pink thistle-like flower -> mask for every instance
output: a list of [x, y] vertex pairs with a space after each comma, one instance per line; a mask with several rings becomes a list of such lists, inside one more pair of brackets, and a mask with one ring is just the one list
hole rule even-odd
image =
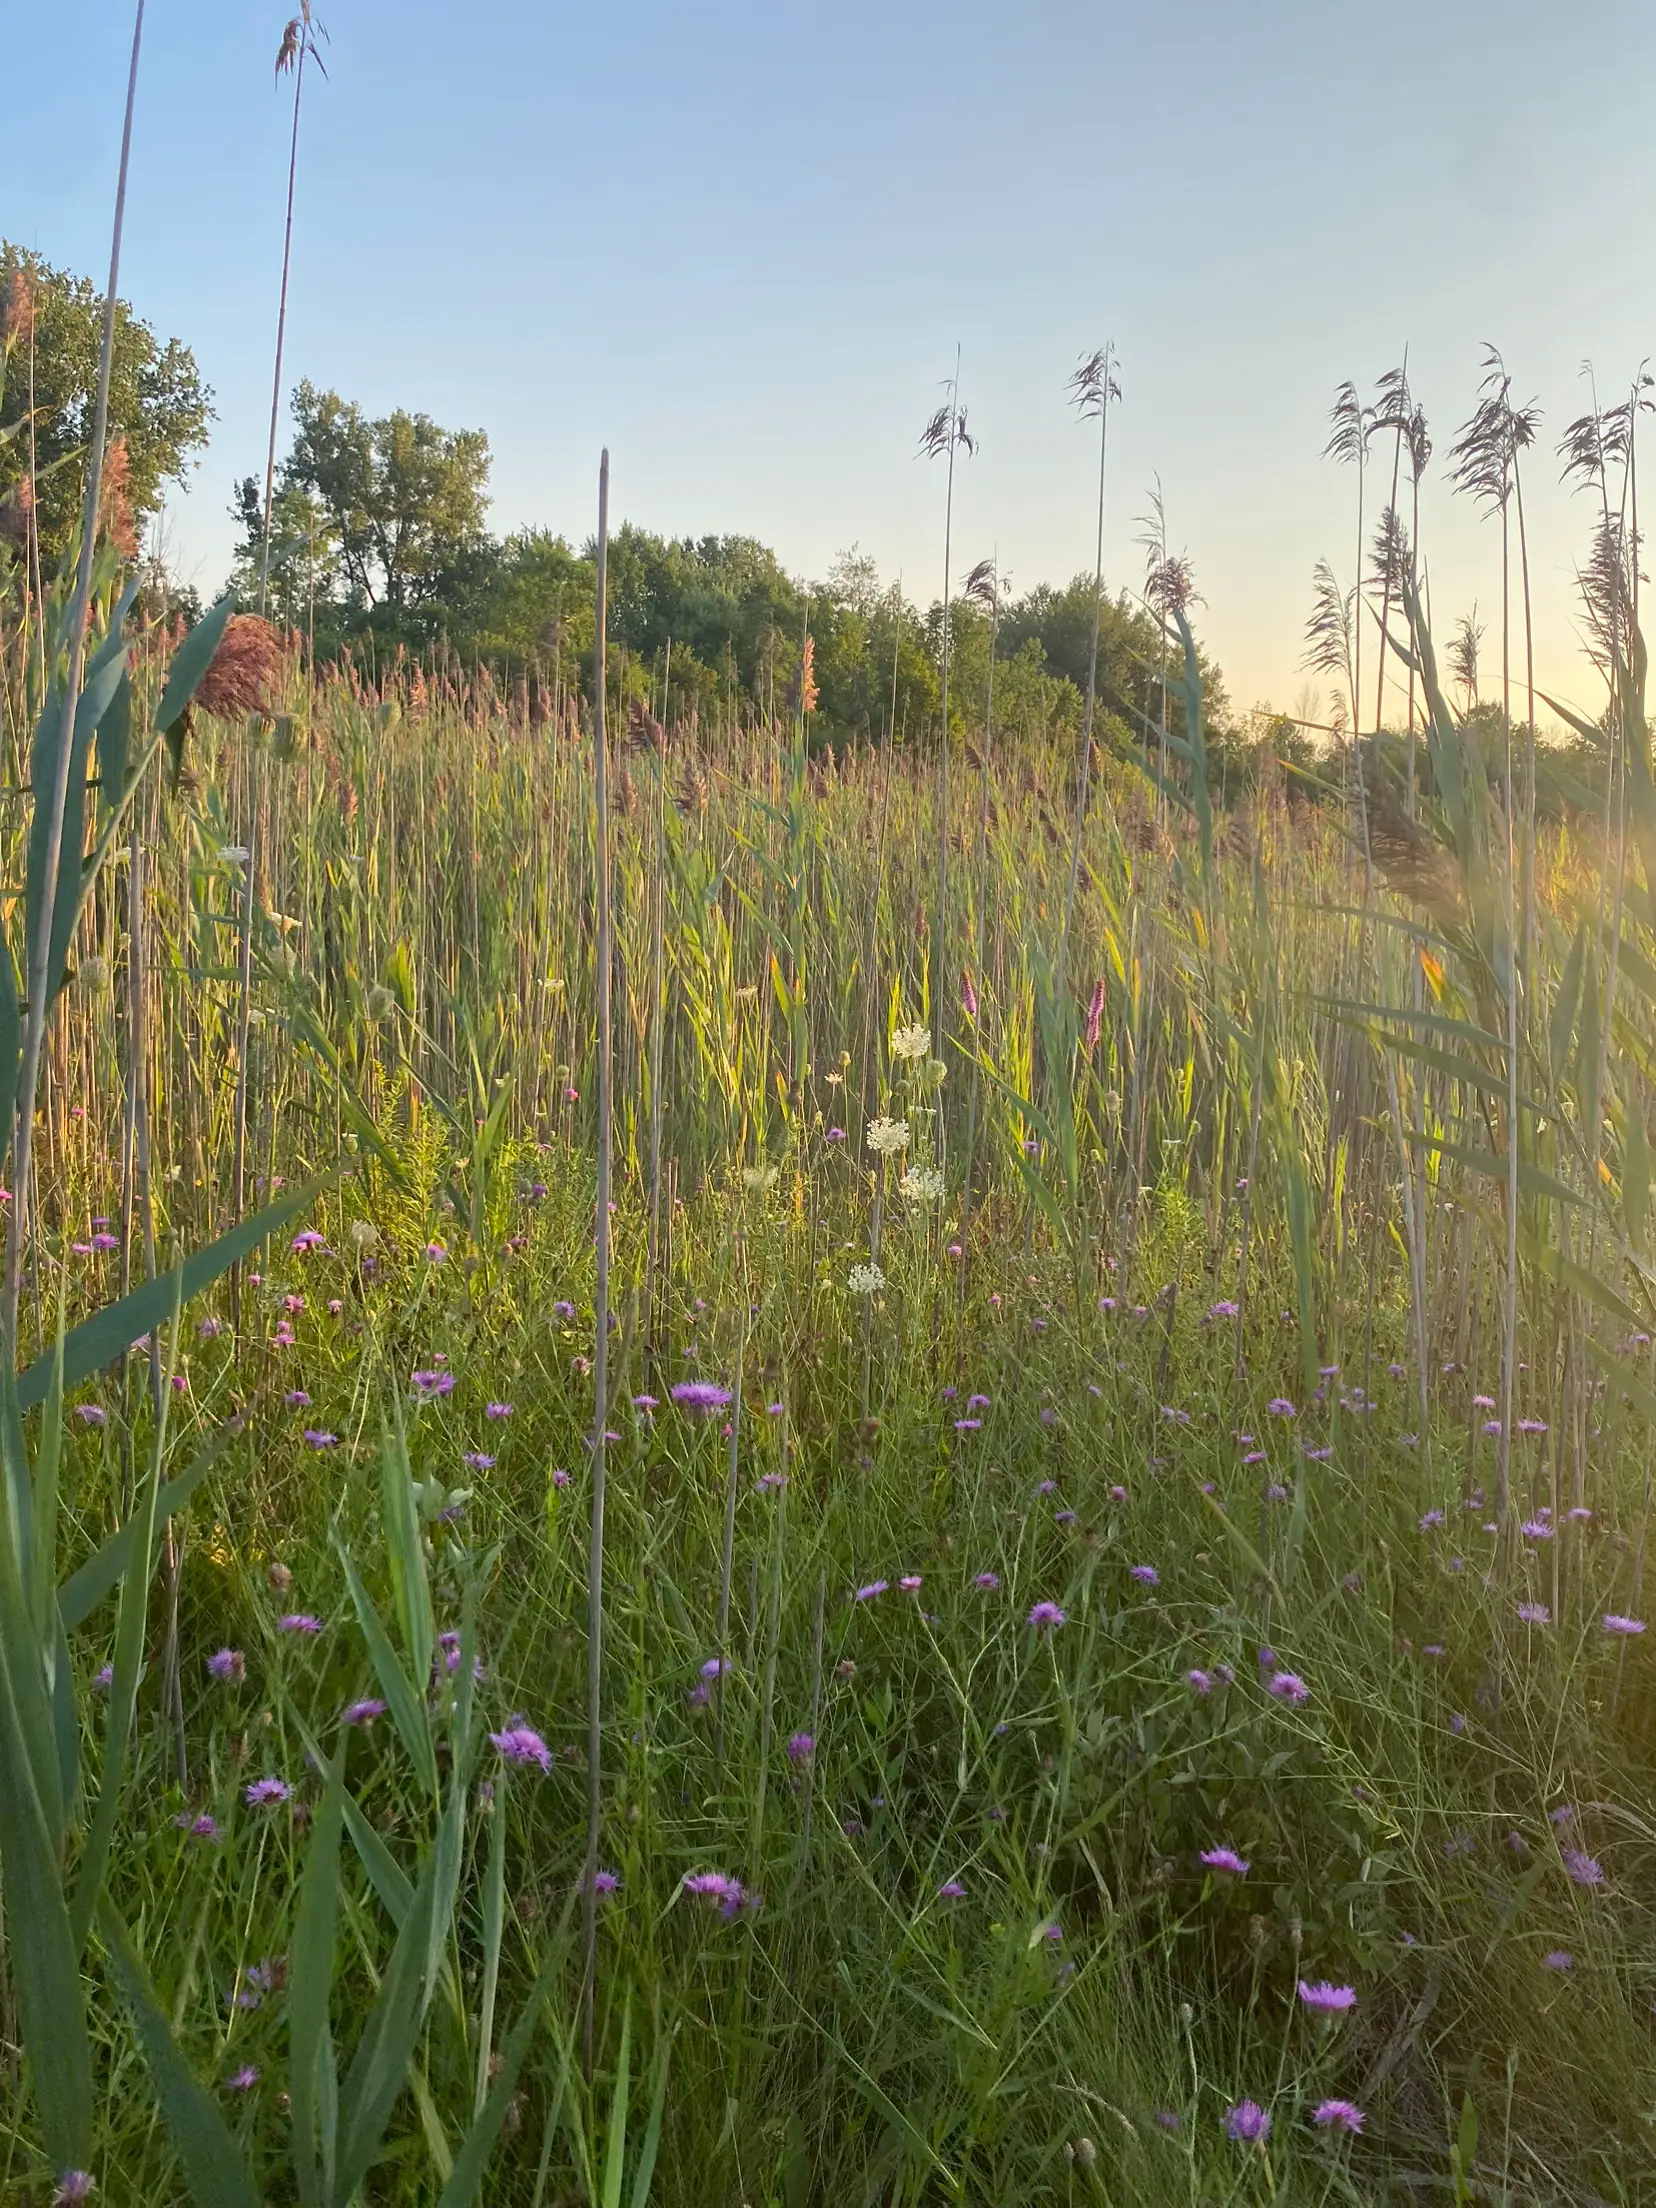
[[226, 2082], [229, 2090], [239, 2093], [249, 2092], [259, 2083], [261, 2074], [258, 2068], [252, 2065], [244, 2065], [234, 2072]]
[[314, 1615], [306, 1613], [291, 1613], [280, 1616], [276, 1621], [278, 1630], [296, 1636], [314, 1636], [322, 1631], [322, 1621]]
[[222, 1681], [239, 1682], [244, 1679], [246, 1670], [245, 1657], [242, 1651], [226, 1647], [218, 1650], [206, 1660], [206, 1669], [212, 1678]]
[[1298, 1997], [1303, 2004], [1320, 2013], [1333, 2014], [1348, 2011], [1356, 2005], [1357, 1995], [1352, 1987], [1335, 1985], [1328, 1981], [1308, 1982], [1302, 1979], [1297, 1986]]
[[956, 1879], [949, 1879], [937, 1888], [937, 1898], [945, 1900], [958, 1900], [966, 1897], [966, 1889], [963, 1883]]
[[544, 1739], [521, 1716], [516, 1716], [503, 1731], [490, 1734], [490, 1741], [505, 1762], [521, 1766], [534, 1763], [545, 1773], [550, 1773], [553, 1766], [553, 1754]]
[[1632, 1636], [1643, 1634], [1646, 1629], [1644, 1621], [1620, 1614], [1611, 1613], [1603, 1615], [1602, 1626], [1604, 1631], [1611, 1635]]
[[369, 1697], [354, 1701], [347, 1706], [342, 1713], [342, 1723], [365, 1728], [387, 1711], [384, 1700]]
[[901, 1591], [910, 1592], [918, 1591], [924, 1582], [921, 1574], [910, 1574], [901, 1576], [898, 1584]]
[[801, 1731], [791, 1735], [786, 1744], [785, 1752], [790, 1762], [796, 1765], [809, 1761], [814, 1753], [816, 1743], [813, 1734]]
[[1549, 1607], [1545, 1604], [1537, 1602], [1524, 1602], [1517, 1606], [1516, 1614], [1520, 1622], [1537, 1626], [1546, 1626], [1552, 1621]]
[[888, 1590], [889, 1582], [882, 1579], [865, 1584], [854, 1591], [850, 1599], [855, 1603], [862, 1603], [876, 1598]]
[[1260, 2144], [1269, 2139], [1272, 2128], [1271, 2114], [1255, 2101], [1248, 2099], [1235, 2104], [1228, 2112], [1225, 2119], [1225, 2129], [1228, 2137], [1234, 2142], [1246, 2144]]
[[1267, 1681], [1267, 1691], [1275, 1698], [1295, 1704], [1301, 1703], [1308, 1699], [1310, 1690], [1297, 1674], [1287, 1671], [1278, 1671]]
[[692, 1415], [708, 1416], [729, 1406], [732, 1400], [731, 1391], [709, 1381], [693, 1380], [674, 1384], [670, 1391], [672, 1399], [679, 1408]]
[[734, 1918], [751, 1899], [738, 1878], [719, 1872], [686, 1873], [682, 1884], [687, 1893], [718, 1902], [720, 1915], [728, 1920]]
[[485, 1416], [492, 1420], [505, 1420], [513, 1415], [514, 1405], [506, 1402], [492, 1401], [485, 1405]]
[[986, 1592], [998, 1591], [1001, 1584], [999, 1575], [992, 1571], [983, 1571], [974, 1576], [973, 1585], [976, 1589]]
[[1353, 2134], [1362, 2133], [1366, 2119], [1364, 2112], [1348, 2099], [1330, 2098], [1320, 2102], [1312, 2113], [1312, 2122], [1323, 2129], [1335, 2128]]
[[1209, 1869], [1240, 1877], [1248, 1873], [1249, 1863], [1230, 1847], [1219, 1847], [1201, 1852], [1200, 1859]]
[[1265, 1405], [1269, 1415], [1289, 1419], [1297, 1418], [1297, 1409], [1290, 1399], [1282, 1397], [1274, 1397]]
[[264, 1777], [251, 1783], [244, 1791], [244, 1800], [249, 1807], [277, 1807], [291, 1798], [291, 1788], [281, 1778], [272, 1775]]
[[1150, 1586], [1159, 1586], [1159, 1573], [1154, 1566], [1147, 1564], [1139, 1564], [1130, 1568], [1130, 1577], [1139, 1583]]
[[100, 1405], [88, 1403], [76, 1406], [76, 1415], [85, 1425], [102, 1428], [107, 1422], [108, 1412]]
[[1605, 1874], [1600, 1862], [1579, 1848], [1566, 1848], [1560, 1851], [1562, 1864], [1572, 1882], [1583, 1887], [1597, 1887], [1605, 1883]]
[[336, 1446], [338, 1437], [331, 1431], [319, 1429], [304, 1429], [303, 1438], [312, 1449], [320, 1451]]
[[1063, 1626], [1067, 1621], [1066, 1612], [1053, 1601], [1039, 1601], [1033, 1605], [1027, 1616], [1027, 1624], [1037, 1630], [1050, 1630]]
[[95, 2180], [89, 2172], [77, 2169], [70, 2169], [63, 2172], [58, 2181], [52, 2197], [53, 2208], [68, 2208], [68, 2204], [85, 2202], [98, 2189]]
[[1542, 1967], [1558, 1973], [1568, 1973], [1575, 1968], [1575, 1957], [1570, 1951], [1554, 1949], [1542, 1956]]

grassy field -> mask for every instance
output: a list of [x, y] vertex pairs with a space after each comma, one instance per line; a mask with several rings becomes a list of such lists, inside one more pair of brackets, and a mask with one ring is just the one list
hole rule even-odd
[[[1643, 701], [1616, 686], [1610, 829], [1574, 813], [1524, 857], [1521, 771], [1492, 794], [1477, 746], [1423, 686], [1418, 786], [1292, 805], [1279, 777], [1214, 810], [1193, 691], [1161, 791], [1131, 760], [1099, 758], [1077, 852], [1073, 762], [1034, 728], [978, 730], [952, 763], [943, 907], [935, 751], [814, 752], [802, 725], [660, 730], [641, 712], [609, 747], [615, 947], [613, 1252], [601, 1345], [594, 1232], [601, 1082], [590, 716], [531, 727], [484, 680], [429, 668], [372, 686], [283, 657], [271, 715], [196, 713], [178, 778], [140, 738], [170, 712], [153, 641], [129, 677], [131, 746], [86, 801], [111, 840], [65, 954], [33, 1150], [19, 1401], [6, 1415], [3, 2197], [133, 2201], [653, 2203], [1632, 2201], [1648, 2197], [1653, 2014], [1650, 1652], [1641, 1621], [1652, 1458], [1647, 1074], [1656, 1037], [1649, 903], [1621, 850], [1642, 835]], [[588, 1728], [595, 1380], [607, 1438], [598, 1760]], [[171, 1268], [270, 1205], [191, 1301]], [[50, 715], [22, 656], [8, 676], [13, 740]], [[587, 1971], [582, 1877], [594, 1804], [599, 1871]]]

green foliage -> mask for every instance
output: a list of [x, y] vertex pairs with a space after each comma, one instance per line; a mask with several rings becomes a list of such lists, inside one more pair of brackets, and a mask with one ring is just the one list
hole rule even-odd
[[[20, 276], [32, 302], [32, 318], [6, 347], [5, 404], [0, 413], [0, 507], [34, 466], [38, 487], [36, 512], [42, 567], [49, 575], [61, 565], [79, 526], [83, 462], [92, 424], [102, 332], [103, 301], [92, 282], [57, 269], [24, 247], [0, 241], [0, 298]], [[109, 436], [121, 443], [121, 494], [132, 523], [141, 523], [158, 509], [168, 483], [182, 483], [213, 417], [211, 394], [201, 382], [192, 352], [176, 339], [162, 343], [123, 300], [117, 303], [109, 408]]]

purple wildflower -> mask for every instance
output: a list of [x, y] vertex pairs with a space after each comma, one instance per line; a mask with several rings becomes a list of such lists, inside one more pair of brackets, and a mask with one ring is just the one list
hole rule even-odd
[[1619, 1614], [1611, 1613], [1604, 1615], [1602, 1622], [1604, 1632], [1615, 1635], [1632, 1636], [1642, 1634], [1646, 1629], [1644, 1621]]
[[1328, 1981], [1308, 1982], [1302, 1979], [1297, 1984], [1298, 1997], [1303, 2004], [1321, 2013], [1333, 2014], [1351, 2010], [1356, 2004], [1357, 1997], [1354, 1988], [1335, 1985]]
[[370, 1697], [353, 1701], [342, 1711], [342, 1723], [365, 1727], [384, 1714], [387, 1707], [383, 1700]]
[[229, 2090], [240, 2093], [251, 2091], [260, 2081], [260, 2072], [256, 2066], [244, 2065], [234, 2072], [226, 2082]]
[[1231, 2107], [1225, 2119], [1225, 2129], [1228, 2137], [1235, 2142], [1247, 2144], [1262, 2143], [1269, 2138], [1272, 2127], [1271, 2113], [1251, 2099], [1246, 2099]]
[[264, 1777], [251, 1783], [244, 1791], [244, 1801], [251, 1807], [274, 1807], [290, 1799], [292, 1789], [281, 1778], [272, 1775]]
[[709, 1381], [693, 1380], [674, 1384], [670, 1391], [673, 1401], [683, 1410], [693, 1415], [705, 1416], [729, 1406], [732, 1400], [731, 1391]]
[[107, 1422], [107, 1412], [102, 1406], [91, 1403], [77, 1405], [75, 1414], [83, 1423], [93, 1427], [103, 1427]]
[[1159, 1573], [1154, 1566], [1147, 1564], [1139, 1564], [1130, 1568], [1130, 1577], [1137, 1582], [1150, 1586], [1159, 1586]]
[[1525, 1602], [1518, 1604], [1516, 1614], [1520, 1622], [1538, 1626], [1546, 1626], [1552, 1621], [1549, 1607], [1545, 1604], [1537, 1602]]
[[67, 2204], [85, 2202], [97, 2190], [96, 2181], [89, 2172], [70, 2168], [62, 2173], [52, 2196], [53, 2208], [67, 2208]]
[[1200, 1859], [1208, 1868], [1236, 1876], [1246, 1876], [1250, 1865], [1233, 1849], [1224, 1846], [1202, 1851]]
[[1050, 1601], [1039, 1601], [1033, 1605], [1027, 1616], [1027, 1623], [1036, 1630], [1055, 1629], [1067, 1623], [1066, 1614], [1058, 1604]]
[[242, 1651], [226, 1647], [218, 1650], [206, 1660], [206, 1668], [210, 1676], [219, 1681], [239, 1682], [245, 1678], [245, 1657]]
[[1566, 1848], [1561, 1851], [1562, 1864], [1573, 1883], [1585, 1887], [1596, 1887], [1604, 1884], [1605, 1874], [1600, 1862], [1579, 1848]]
[[975, 1575], [973, 1582], [974, 1587], [981, 1591], [997, 1591], [1001, 1584], [999, 1575], [992, 1571], [985, 1571]]
[[542, 1737], [528, 1725], [521, 1716], [515, 1716], [503, 1731], [490, 1734], [490, 1741], [505, 1762], [520, 1765], [537, 1764], [545, 1774], [551, 1771], [553, 1763], [552, 1752]]
[[484, 1471], [493, 1469], [497, 1461], [494, 1455], [482, 1451], [474, 1450], [463, 1453], [462, 1461], [470, 1470]]
[[957, 1879], [948, 1879], [937, 1890], [937, 1898], [947, 1900], [956, 1900], [965, 1898], [967, 1888]]
[[[1273, 1397], [1266, 1405], [1267, 1412], [1271, 1415], [1291, 1420], [1297, 1416], [1296, 1408], [1292, 1401], [1283, 1397]], [[1242, 2104], [1247, 2107], [1253, 2104]]]
[[316, 1450], [324, 1450], [336, 1446], [338, 1437], [331, 1431], [319, 1429], [304, 1429], [303, 1438], [310, 1447]]
[[807, 1761], [812, 1757], [816, 1745], [814, 1736], [808, 1732], [800, 1731], [791, 1735], [787, 1742], [785, 1751], [790, 1762], [797, 1765]]
[[1333, 2128], [1354, 2134], [1362, 2132], [1365, 2122], [1364, 2112], [1351, 2101], [1339, 2098], [1329, 2098], [1319, 2102], [1312, 2115], [1312, 2122], [1323, 2129]]
[[1575, 1956], [1567, 1950], [1555, 1949], [1544, 1955], [1542, 1959], [1542, 1967], [1555, 1972], [1566, 1973], [1575, 1968]]
[[1288, 1671], [1277, 1671], [1267, 1683], [1267, 1690], [1274, 1698], [1296, 1704], [1301, 1703], [1308, 1699], [1310, 1691], [1298, 1675]]
[[492, 1420], [502, 1420], [510, 1417], [513, 1413], [514, 1406], [509, 1403], [493, 1401], [485, 1405], [485, 1416]]
[[856, 1603], [866, 1602], [879, 1596], [888, 1590], [889, 1582], [882, 1579], [865, 1584], [854, 1591], [851, 1600]]
[[280, 1616], [276, 1621], [278, 1630], [295, 1636], [314, 1636], [322, 1631], [322, 1621], [313, 1615], [305, 1613], [291, 1613]]

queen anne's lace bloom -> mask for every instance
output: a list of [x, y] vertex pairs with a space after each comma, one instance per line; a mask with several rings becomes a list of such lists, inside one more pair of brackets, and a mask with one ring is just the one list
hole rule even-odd
[[872, 1263], [862, 1263], [851, 1267], [847, 1280], [847, 1287], [854, 1296], [872, 1296], [885, 1286], [885, 1277], [880, 1267]]
[[869, 1122], [867, 1136], [869, 1147], [879, 1155], [889, 1156], [898, 1154], [907, 1148], [910, 1138], [910, 1129], [906, 1119], [895, 1119], [880, 1115]]

